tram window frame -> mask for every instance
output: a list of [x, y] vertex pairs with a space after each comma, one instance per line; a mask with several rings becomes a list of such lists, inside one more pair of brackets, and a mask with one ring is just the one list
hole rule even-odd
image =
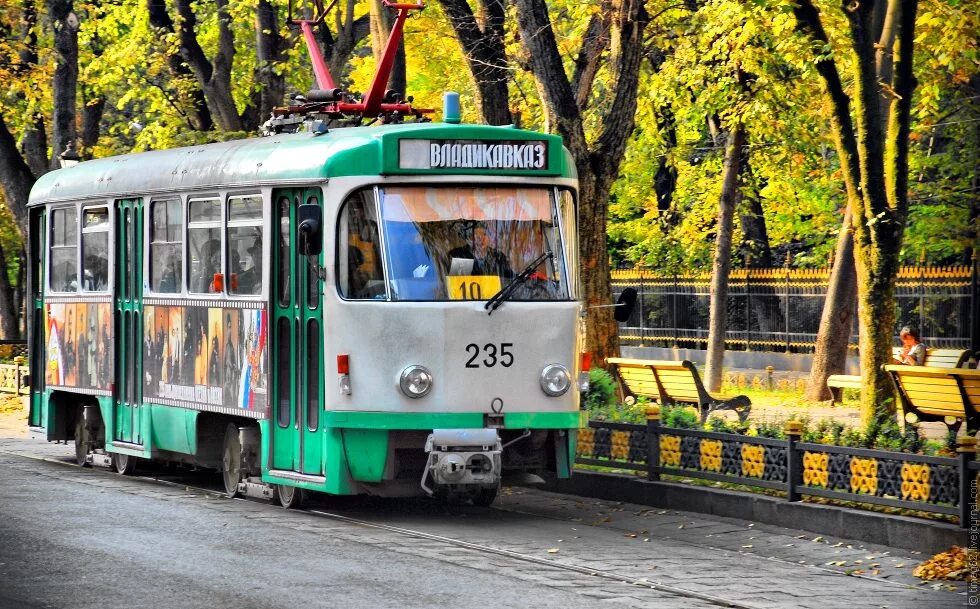
[[292, 207], [290, 198], [285, 195], [280, 195], [275, 206], [276, 211], [273, 226], [275, 233], [275, 246], [277, 250], [277, 280], [275, 288], [277, 292], [277, 298], [280, 308], [289, 307], [292, 301], [291, 291], [293, 282], [290, 270], [291, 258], [291, 211]]
[[[387, 271], [384, 263], [380, 216], [380, 206], [377, 186], [369, 186], [356, 189], [346, 194], [337, 214], [335, 234], [335, 287], [341, 299], [347, 301], [391, 301], [388, 284]], [[349, 255], [350, 247], [358, 247], [349, 243], [349, 210], [355, 197], [360, 197], [366, 211], [374, 214], [374, 218], [368, 217], [367, 220], [374, 223], [375, 234], [374, 249], [376, 276], [370, 281], [378, 281], [377, 271], [380, 270], [380, 279], [383, 283], [383, 291], [375, 296], [356, 297], [351, 293], [349, 265]]]
[[[179, 294], [183, 292], [185, 274], [185, 254], [184, 249], [186, 222], [186, 210], [183, 199], [178, 196], [151, 199], [146, 220], [148, 227], [148, 234], [146, 250], [146, 276], [150, 279], [147, 283], [149, 292], [155, 294]], [[170, 255], [177, 258], [176, 273], [173, 290], [159, 290], [159, 282], [154, 282], [155, 268], [154, 263], [157, 258], [155, 251], [163, 248], [170, 248]], [[157, 240], [154, 212], [159, 204], [167, 205], [175, 202], [179, 216], [177, 222], [171, 225], [167, 215], [167, 226], [176, 226], [176, 241]], [[165, 229], [166, 237], [170, 237], [169, 229]]]
[[46, 283], [44, 275], [46, 267], [44, 261], [47, 239], [47, 217], [42, 210], [30, 210], [30, 228], [28, 237], [30, 257], [29, 268], [34, 271], [27, 276], [30, 286], [30, 292], [35, 300], [42, 297]]
[[[79, 274], [79, 255], [80, 248], [78, 204], [50, 208], [48, 225], [49, 237], [47, 252], [48, 259], [47, 272], [47, 284], [49, 292], [56, 293], [74, 294], [79, 292], [78, 278]], [[56, 289], [53, 284], [55, 265], [55, 255], [62, 250], [74, 252], [73, 259], [66, 259], [65, 262], [74, 262], [74, 271], [73, 276], [66, 277], [66, 286], [71, 287], [74, 283], [74, 289]], [[57, 242], [55, 233], [57, 228], [56, 217], [62, 212], [72, 213], [74, 222], [73, 242]], [[67, 237], [68, 231], [62, 230], [62, 238]]]
[[[185, 238], [184, 249], [186, 261], [185, 268], [185, 284], [189, 295], [199, 297], [207, 297], [214, 298], [226, 294], [226, 286], [222, 272], [225, 267], [225, 247], [224, 212], [223, 197], [215, 195], [197, 195], [188, 197], [186, 207]], [[191, 252], [193, 231], [217, 231], [219, 261], [212, 273], [212, 279], [207, 284], [208, 288], [200, 290], [194, 286], [194, 282], [199, 280], [193, 268], [194, 260]], [[218, 210], [218, 219], [210, 218], [200, 220], [192, 220], [192, 213], [195, 203], [214, 203]], [[222, 281], [221, 289], [209, 289], [213, 284], [215, 275], [221, 275]], [[203, 245], [216, 239], [212, 233], [202, 244]], [[203, 260], [199, 264], [204, 265]]]
[[[112, 216], [109, 206], [105, 204], [83, 205], [79, 216], [80, 224], [80, 246], [81, 252], [79, 260], [81, 281], [80, 283], [81, 291], [87, 293], [109, 293], [111, 289], [111, 279], [112, 241], [111, 237], [112, 227]], [[87, 287], [88, 282], [85, 275], [87, 254], [86, 255], [87, 235], [103, 235], [105, 240], [104, 263], [104, 287], [100, 289], [91, 289]], [[87, 214], [95, 209], [104, 211], [105, 222], [91, 226], [87, 225]]]
[[[321, 254], [313, 255], [312, 259], [316, 261], [316, 264], [311, 263], [311, 260], [306, 260], [307, 274], [307, 278], [305, 282], [305, 303], [308, 310], [316, 310], [320, 305], [320, 279], [317, 267], [320, 261]], [[321, 201], [319, 196], [315, 194], [309, 194], [306, 199], [306, 205], [312, 205], [321, 206]]]
[[[265, 199], [261, 193], [236, 193], [228, 196], [224, 206], [224, 211], [226, 220], [224, 234], [225, 277], [229, 279], [225, 283], [225, 292], [230, 296], [237, 298], [261, 298], [265, 291], [266, 258], [265, 219]], [[236, 229], [251, 229], [260, 243], [258, 255], [252, 257], [253, 265], [258, 271], [255, 284], [256, 288], [251, 291], [239, 291], [239, 280], [248, 270], [237, 271], [232, 268], [234, 259], [231, 253], [233, 230], [237, 234]], [[232, 211], [233, 202], [251, 200], [257, 202], [257, 206], [250, 209]], [[241, 252], [236, 252], [239, 256], [241, 261]], [[245, 251], [251, 252], [251, 248]]]
[[581, 278], [579, 264], [579, 236], [578, 197], [576, 191], [566, 187], [555, 187], [555, 215], [559, 229], [561, 252], [564, 257], [563, 263], [566, 284], [570, 298], [577, 300], [581, 292]]

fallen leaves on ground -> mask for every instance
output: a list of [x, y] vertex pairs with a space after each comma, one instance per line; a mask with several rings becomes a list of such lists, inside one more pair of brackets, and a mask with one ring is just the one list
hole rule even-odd
[[917, 566], [913, 571], [914, 576], [927, 581], [944, 579], [945, 580], [980, 581], [977, 576], [976, 569], [980, 556], [975, 550], [969, 551], [963, 547], [955, 546], [948, 551], [938, 554]]
[[4, 396], [0, 397], [0, 413], [15, 413], [23, 411], [23, 404], [19, 396], [9, 395], [11, 396]]

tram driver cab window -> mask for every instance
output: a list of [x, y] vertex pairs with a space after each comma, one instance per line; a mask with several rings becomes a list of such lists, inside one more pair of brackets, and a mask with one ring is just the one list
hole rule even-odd
[[353, 194], [348, 198], [342, 210], [338, 230], [338, 274], [341, 296], [351, 299], [384, 299], [386, 296], [379, 245], [380, 241], [375, 203], [372, 190], [364, 190]]

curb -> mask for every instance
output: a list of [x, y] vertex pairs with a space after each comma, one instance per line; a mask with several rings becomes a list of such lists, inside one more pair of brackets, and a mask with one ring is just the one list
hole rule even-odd
[[652, 482], [621, 474], [606, 474], [588, 471], [576, 471], [571, 479], [548, 479], [544, 488], [549, 491], [608, 500], [621, 501], [665, 509], [685, 511], [742, 519], [836, 537], [916, 551], [931, 555], [948, 550], [952, 545], [967, 546], [969, 530], [947, 523], [828, 505], [799, 502], [745, 492], [664, 482]]

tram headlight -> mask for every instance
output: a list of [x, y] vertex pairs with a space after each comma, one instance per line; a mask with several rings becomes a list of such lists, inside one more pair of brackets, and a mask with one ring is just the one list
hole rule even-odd
[[567, 368], [559, 364], [549, 364], [543, 370], [540, 377], [540, 384], [543, 391], [550, 396], [560, 396], [567, 392], [571, 384], [571, 380]]
[[401, 374], [399, 384], [402, 391], [406, 396], [415, 399], [425, 396], [431, 389], [433, 381], [432, 373], [426, 368], [420, 365], [413, 365], [406, 368]]

